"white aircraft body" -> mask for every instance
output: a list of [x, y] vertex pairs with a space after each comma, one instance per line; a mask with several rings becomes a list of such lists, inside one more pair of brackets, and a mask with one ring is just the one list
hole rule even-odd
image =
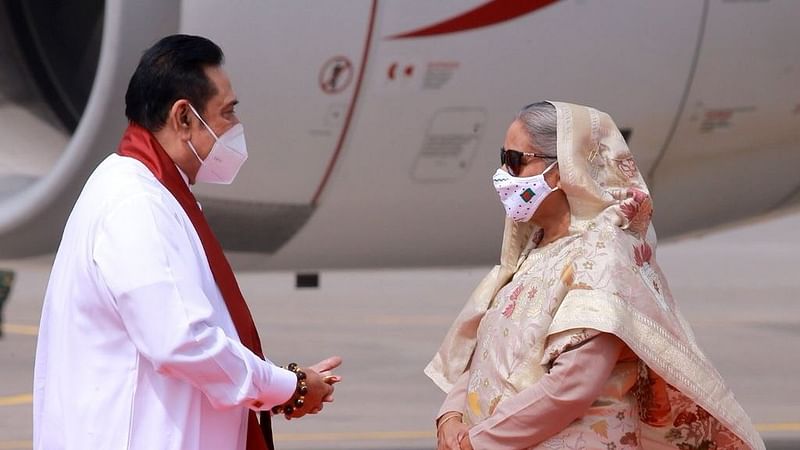
[[206, 35], [224, 49], [227, 69], [241, 103], [238, 110], [246, 129], [250, 158], [231, 186], [196, 186], [194, 190], [225, 248], [259, 267], [294, 270], [355, 267], [448, 266], [492, 263], [498, 256], [504, 210], [491, 184], [506, 129], [518, 109], [533, 101], [551, 99], [591, 105], [610, 113], [624, 133], [655, 198], [655, 226], [662, 238], [751, 217], [800, 203], [800, 3], [795, 0], [614, 0], [480, 0], [458, 1], [400, 0], [281, 1], [277, 0], [95, 0], [68, 7], [35, 0], [4, 2], [0, 20], [0, 259], [53, 252], [59, 241], [64, 222], [88, 175], [103, 157], [115, 151], [125, 125], [123, 93], [142, 52], [165, 34], [182, 33]]

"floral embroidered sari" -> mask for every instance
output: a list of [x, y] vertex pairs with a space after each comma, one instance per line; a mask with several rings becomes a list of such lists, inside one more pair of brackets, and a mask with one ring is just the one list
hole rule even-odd
[[535, 224], [506, 221], [501, 262], [481, 282], [454, 323], [425, 373], [447, 392], [463, 372], [470, 370], [464, 421], [473, 425], [489, 418], [497, 405], [539, 381], [552, 362], [562, 353], [601, 333], [611, 333], [621, 339], [631, 351], [617, 363], [600, 396], [583, 416], [534, 448], [765, 449], [764, 444], [744, 411], [696, 343], [692, 330], [680, 313], [655, 258], [656, 238], [650, 222], [652, 211], [651, 197], [623, 137], [609, 116], [589, 107], [554, 102], [557, 112], [557, 150], [562, 189], [570, 202], [570, 235], [537, 249], [539, 231]]

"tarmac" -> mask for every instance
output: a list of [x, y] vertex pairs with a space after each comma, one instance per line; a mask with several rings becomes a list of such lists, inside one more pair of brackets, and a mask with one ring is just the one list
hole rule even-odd
[[[340, 373], [345, 379], [336, 389], [336, 400], [318, 415], [291, 421], [275, 419], [276, 445], [281, 449], [351, 449], [414, 450], [435, 448], [433, 418], [444, 396], [422, 372], [469, 293], [489, 267], [356, 271], [323, 271], [318, 288], [296, 289], [294, 272], [239, 272], [238, 278], [258, 324], [268, 358], [280, 364], [296, 361], [306, 366], [335, 353], [345, 358]], [[800, 449], [800, 350], [800, 270], [800, 214], [795, 213], [674, 241], [660, 246], [656, 256], [682, 309], [695, 330], [698, 341], [728, 383], [766, 441], [768, 449]], [[38, 322], [52, 256], [0, 262], [0, 269], [14, 269], [18, 277], [5, 307], [5, 335], [0, 341], [0, 450], [26, 450], [32, 448], [31, 384]]]

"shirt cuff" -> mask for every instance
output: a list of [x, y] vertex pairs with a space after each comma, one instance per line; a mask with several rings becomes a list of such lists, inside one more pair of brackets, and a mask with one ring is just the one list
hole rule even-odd
[[268, 386], [263, 387], [258, 399], [252, 402], [250, 408], [254, 410], [269, 410], [274, 406], [283, 404], [293, 396], [297, 387], [297, 375], [293, 372], [282, 368], [268, 362], [265, 362], [265, 370], [269, 372], [268, 376], [264, 378], [269, 380]]

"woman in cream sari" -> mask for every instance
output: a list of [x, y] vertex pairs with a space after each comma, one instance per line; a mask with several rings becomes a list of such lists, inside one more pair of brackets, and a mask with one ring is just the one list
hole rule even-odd
[[607, 114], [583, 106], [541, 102], [524, 108], [508, 130], [501, 158], [503, 165], [492, 179], [508, 214], [500, 263], [482, 281], [462, 310], [425, 373], [448, 394], [437, 419], [439, 449], [730, 449], [765, 449], [749, 418], [696, 344], [691, 328], [680, 313], [655, 258], [656, 238], [650, 222], [652, 205], [648, 189], [619, 130]]

